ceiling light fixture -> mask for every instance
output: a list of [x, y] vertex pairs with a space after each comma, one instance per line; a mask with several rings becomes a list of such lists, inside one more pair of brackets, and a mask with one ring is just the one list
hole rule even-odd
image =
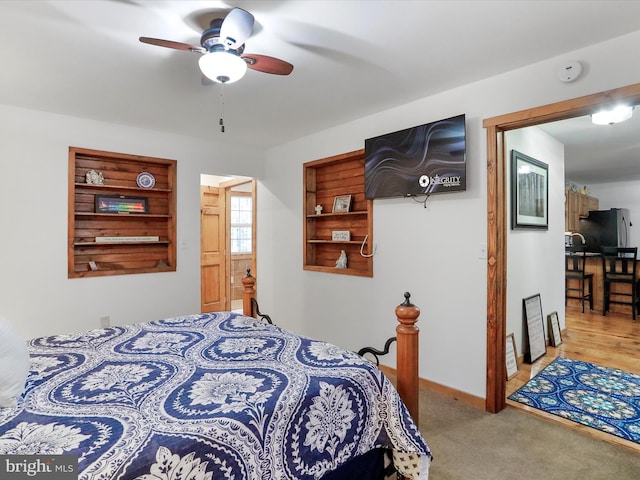
[[598, 112], [591, 115], [592, 123], [599, 125], [611, 125], [630, 119], [632, 116], [633, 106], [620, 105], [611, 109]]
[[247, 68], [246, 62], [237, 54], [235, 50], [214, 50], [209, 53], [202, 55], [199, 60], [199, 67], [204, 75], [215, 82], [225, 84], [234, 82], [240, 79], [245, 75]]

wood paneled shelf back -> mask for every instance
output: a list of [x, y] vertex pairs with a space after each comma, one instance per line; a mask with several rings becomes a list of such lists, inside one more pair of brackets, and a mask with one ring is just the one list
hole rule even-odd
[[304, 192], [304, 248], [303, 268], [307, 270], [359, 276], [373, 276], [372, 237], [372, 200], [365, 199], [364, 190], [364, 150], [357, 151], [309, 162], [303, 164]]
[[68, 278], [157, 272], [176, 270], [176, 160], [165, 159], [69, 147]]

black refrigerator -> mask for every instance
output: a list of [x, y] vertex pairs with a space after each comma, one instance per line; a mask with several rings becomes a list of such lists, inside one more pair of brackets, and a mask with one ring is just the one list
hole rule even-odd
[[579, 233], [583, 235], [585, 239], [585, 244], [587, 252], [600, 252], [602, 246], [624, 247], [628, 247], [629, 231], [630, 223], [629, 210], [625, 208], [613, 208], [609, 210], [599, 210], [589, 211], [587, 218], [581, 218], [579, 222]]

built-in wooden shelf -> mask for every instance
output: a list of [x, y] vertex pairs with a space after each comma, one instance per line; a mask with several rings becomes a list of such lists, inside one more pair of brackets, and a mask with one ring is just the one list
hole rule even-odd
[[169, 244], [169, 241], [124, 241], [122, 242], [75, 242], [74, 245], [77, 246], [98, 246], [121, 245], [150, 245]]
[[[164, 159], [70, 147], [69, 152], [68, 273], [69, 278], [176, 271], [176, 160]], [[96, 195], [102, 194], [129, 197], [145, 197], [149, 213], [104, 213], [95, 211]], [[143, 188], [137, 185], [138, 174], [148, 172], [156, 179], [153, 188]], [[103, 184], [86, 183], [86, 175], [91, 169], [103, 175]], [[120, 241], [95, 241], [100, 237], [122, 237], [131, 239]], [[133, 237], [153, 237], [159, 240], [145, 241], [135, 241]]]
[[355, 211], [351, 212], [330, 213], [324, 214], [311, 214], [307, 215], [307, 218], [314, 218], [337, 217], [344, 216], [365, 215], [369, 215], [369, 211]]
[[363, 241], [349, 241], [343, 240], [345, 241], [337, 240], [324, 240], [314, 239], [310, 239], [306, 241], [309, 243], [314, 243], [318, 244], [322, 243], [327, 244], [346, 244], [361, 245]]
[[[371, 255], [373, 248], [373, 201], [365, 199], [364, 190], [364, 150], [357, 151], [305, 163], [303, 167], [304, 189], [304, 253], [303, 266], [305, 270], [348, 275], [365, 276], [373, 277], [373, 259]], [[350, 211], [332, 213], [335, 196], [351, 195], [351, 204]], [[348, 241], [332, 240], [332, 231], [349, 231], [352, 239]], [[336, 262], [343, 249], [347, 256], [347, 269], [336, 269]], [[314, 208], [321, 204], [324, 213], [317, 214]]]
[[146, 218], [170, 218], [170, 215], [166, 214], [149, 214], [137, 213], [133, 214], [125, 213], [112, 213], [90, 212], [74, 212], [74, 215], [80, 217], [108, 217], [122, 219], [130, 219], [136, 221]]
[[[149, 189], [138, 187], [123, 186], [113, 185], [101, 185], [82, 183], [75, 183], [75, 187], [78, 189], [84, 189], [107, 190], [130, 191], [134, 191], [147, 193], [151, 190]], [[158, 188], [154, 187], [151, 191], [158, 192], [171, 192], [171, 190], [169, 189]]]

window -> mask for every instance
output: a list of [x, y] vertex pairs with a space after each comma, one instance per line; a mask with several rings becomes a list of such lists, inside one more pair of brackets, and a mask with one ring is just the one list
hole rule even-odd
[[248, 195], [231, 194], [231, 254], [252, 253], [252, 197]]

